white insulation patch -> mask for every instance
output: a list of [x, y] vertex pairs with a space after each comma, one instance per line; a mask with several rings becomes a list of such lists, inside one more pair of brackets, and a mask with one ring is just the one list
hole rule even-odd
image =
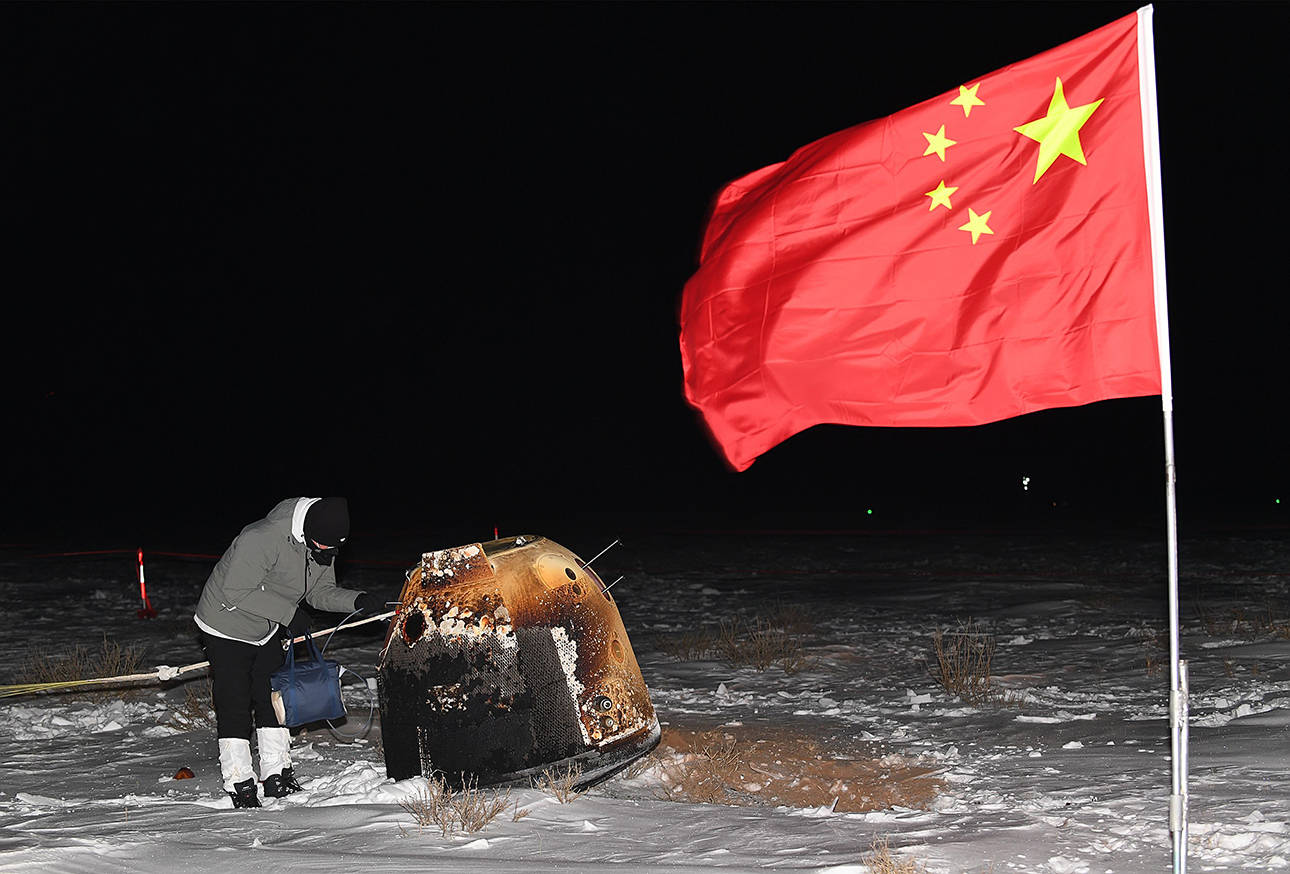
[[[572, 704], [576, 714], [578, 710], [578, 705], [585, 688], [576, 676], [577, 662], [578, 658], [576, 641], [570, 638], [563, 626], [551, 627], [551, 635], [571, 694]], [[577, 721], [585, 744], [591, 745], [592, 741], [579, 713]]]

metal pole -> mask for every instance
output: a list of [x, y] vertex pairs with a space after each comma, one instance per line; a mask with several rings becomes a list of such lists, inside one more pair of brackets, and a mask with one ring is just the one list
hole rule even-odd
[[1172, 382], [1169, 340], [1163, 202], [1152, 14], [1154, 9], [1149, 5], [1138, 9], [1138, 68], [1145, 171], [1151, 243], [1151, 258], [1157, 329], [1156, 333], [1161, 369], [1161, 391], [1165, 441], [1169, 619], [1170, 623], [1170, 693], [1171, 789], [1169, 814], [1174, 874], [1185, 874], [1187, 847], [1187, 718], [1187, 675], [1185, 663], [1180, 661], [1176, 487], [1172, 410]]
[[1172, 421], [1172, 410], [1166, 409], [1164, 413], [1166, 472], [1166, 508], [1168, 563], [1168, 590], [1170, 633], [1170, 704], [1169, 708], [1171, 755], [1171, 791], [1169, 811], [1169, 827], [1172, 837], [1173, 874], [1186, 874], [1187, 834], [1188, 689], [1186, 663], [1180, 660], [1179, 590], [1175, 462]]

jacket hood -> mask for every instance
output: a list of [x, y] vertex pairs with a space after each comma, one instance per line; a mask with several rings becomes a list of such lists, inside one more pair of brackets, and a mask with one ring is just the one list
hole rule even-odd
[[316, 497], [312, 498], [302, 497], [296, 499], [291, 522], [291, 535], [297, 542], [304, 543], [303, 525], [305, 517], [310, 506], [321, 499]]

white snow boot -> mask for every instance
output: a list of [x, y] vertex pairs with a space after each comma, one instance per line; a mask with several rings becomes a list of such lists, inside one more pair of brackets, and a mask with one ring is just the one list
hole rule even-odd
[[261, 780], [266, 781], [290, 769], [292, 765], [290, 754], [290, 733], [288, 728], [283, 727], [257, 728], [257, 741]]
[[252, 765], [249, 740], [238, 738], [219, 738], [219, 755], [224, 789], [233, 798], [235, 807], [260, 807], [256, 793], [255, 775]]

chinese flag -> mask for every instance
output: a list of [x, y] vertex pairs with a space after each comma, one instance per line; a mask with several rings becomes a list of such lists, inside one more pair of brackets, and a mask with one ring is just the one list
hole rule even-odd
[[704, 236], [699, 268], [683, 290], [680, 341], [687, 398], [703, 415], [730, 463], [740, 471], [777, 443], [817, 423], [881, 426], [959, 426], [990, 422], [1045, 408], [1078, 405], [1109, 398], [1161, 394], [1143, 121], [1155, 118], [1140, 92], [1139, 31], [1151, 23], [1131, 15], [1048, 52], [965, 83], [921, 104], [807, 144], [781, 163], [749, 173], [720, 191]]

